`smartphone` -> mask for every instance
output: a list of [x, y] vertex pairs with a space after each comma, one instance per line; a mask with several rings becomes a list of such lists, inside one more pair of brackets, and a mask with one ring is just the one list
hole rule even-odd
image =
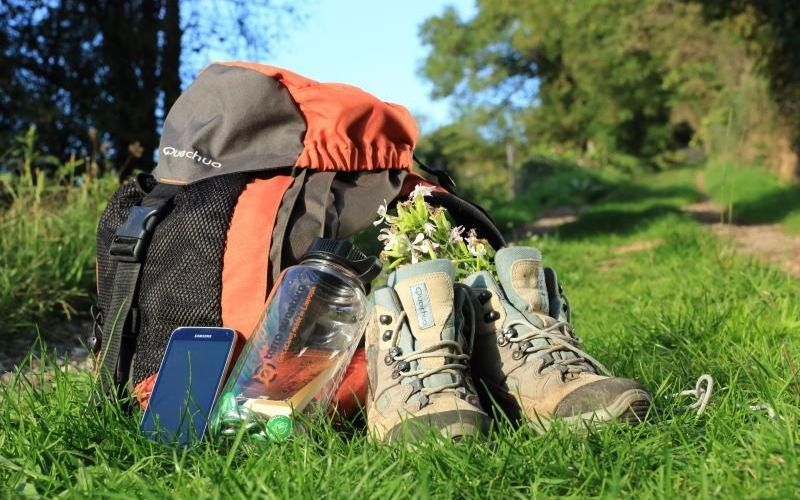
[[183, 445], [191, 441], [201, 439], [205, 431], [213, 405], [227, 374], [236, 338], [234, 330], [226, 328], [202, 327], [179, 327], [171, 335], [149, 401], [140, 425], [141, 432], [154, 441]]

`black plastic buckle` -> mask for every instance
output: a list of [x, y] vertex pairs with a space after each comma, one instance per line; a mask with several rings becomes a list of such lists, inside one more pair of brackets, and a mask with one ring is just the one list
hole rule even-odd
[[142, 262], [153, 231], [158, 221], [158, 215], [161, 207], [147, 207], [138, 205], [132, 207], [129, 217], [118, 229], [110, 245], [109, 253], [113, 259], [123, 262]]

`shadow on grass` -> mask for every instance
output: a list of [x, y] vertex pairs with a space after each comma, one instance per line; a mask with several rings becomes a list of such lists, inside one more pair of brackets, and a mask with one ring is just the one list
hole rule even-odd
[[559, 236], [566, 239], [578, 239], [600, 235], [625, 235], [633, 233], [662, 218], [683, 214], [682, 206], [700, 200], [702, 196], [693, 185], [684, 182], [653, 186], [629, 181], [615, 184], [613, 189], [602, 199], [601, 203], [580, 216], [577, 220], [558, 229]]
[[613, 190], [602, 200], [609, 202], [636, 202], [658, 200], [674, 200], [678, 199], [690, 202], [701, 200], [701, 196], [695, 188], [690, 186], [680, 185], [660, 187], [648, 187], [633, 183], [622, 183], [616, 185]]
[[[488, 207], [498, 225], [509, 238], [513, 238], [515, 229], [530, 225], [542, 211], [558, 207], [573, 207], [581, 210], [591, 208], [580, 219], [561, 228], [557, 233], [569, 237], [577, 237], [609, 232], [624, 233], [631, 232], [642, 222], [672, 213], [678, 213], [681, 206], [700, 200], [701, 196], [689, 178], [685, 169], [675, 169], [658, 178], [650, 175], [634, 179], [621, 179], [617, 176], [610, 176], [566, 162], [530, 161], [522, 167], [520, 174], [520, 185], [527, 186], [526, 192], [511, 201]], [[618, 206], [622, 204], [631, 204], [630, 208]], [[614, 207], [604, 208], [605, 204], [614, 204]]]
[[800, 186], [790, 186], [771, 191], [757, 199], [749, 200], [734, 204], [732, 212], [735, 223], [748, 225], [755, 224], [778, 223], [794, 212], [800, 212]]
[[657, 204], [637, 210], [615, 209], [599, 209], [584, 214], [576, 221], [562, 226], [558, 231], [558, 235], [563, 239], [581, 239], [601, 235], [624, 235], [639, 231], [642, 227], [666, 216], [683, 214], [681, 210], [674, 205], [666, 204]]

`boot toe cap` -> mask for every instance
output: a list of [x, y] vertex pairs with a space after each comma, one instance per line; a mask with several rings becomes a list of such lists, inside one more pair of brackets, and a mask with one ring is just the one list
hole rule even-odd
[[569, 393], [554, 409], [553, 417], [567, 418], [579, 415], [592, 414], [602, 415], [606, 419], [621, 419], [634, 422], [643, 420], [648, 411], [651, 404], [651, 397], [645, 388], [633, 380], [622, 378], [604, 378], [584, 385]]
[[388, 430], [385, 436], [385, 441], [396, 442], [410, 442], [422, 440], [429, 436], [437, 435], [457, 441], [469, 436], [479, 436], [485, 434], [488, 429], [488, 417], [483, 411], [452, 410], [449, 411], [407, 418]]

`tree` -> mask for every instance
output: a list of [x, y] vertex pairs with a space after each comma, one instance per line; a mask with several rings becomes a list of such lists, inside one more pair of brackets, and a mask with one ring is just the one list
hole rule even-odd
[[726, 19], [733, 20], [741, 36], [751, 43], [751, 49], [758, 58], [759, 68], [769, 80], [770, 90], [781, 111], [781, 121], [789, 133], [791, 154], [785, 158], [780, 170], [785, 178], [800, 179], [800, 6], [797, 2], [782, 0], [707, 0], [700, 2], [708, 19]]
[[[481, 114], [515, 124], [522, 144], [580, 151], [603, 161], [611, 152], [658, 160], [674, 150], [700, 144], [710, 155], [725, 150], [752, 161], [769, 159], [764, 138], [776, 138], [773, 132], [778, 111], [765, 92], [746, 39], [738, 33], [733, 19], [704, 17], [701, 4], [679, 0], [600, 0], [589, 2], [553, 2], [546, 0], [481, 0], [475, 17], [463, 20], [452, 7], [426, 22], [421, 29], [422, 40], [432, 48], [421, 72], [434, 83], [434, 96], [454, 96], [463, 116]], [[738, 127], [732, 135], [730, 124], [734, 114]], [[488, 119], [483, 125], [496, 129]], [[719, 140], [726, 134], [734, 139]]]
[[234, 57], [264, 57], [278, 32], [276, 18], [295, 19], [296, 7], [271, 1], [217, 0], [196, 1], [166, 0], [60, 0], [9, 0], [0, 5], [0, 50], [3, 54], [0, 68], [0, 143], [8, 143], [11, 137], [33, 124], [37, 126], [42, 148], [49, 153], [62, 156], [87, 150], [87, 131], [99, 129], [110, 144], [109, 150], [123, 177], [134, 168], [149, 169], [152, 165], [160, 124], [166, 111], [180, 94], [182, 82], [189, 81], [206, 61], [211, 50]]
[[455, 94], [463, 105], [515, 110], [524, 115], [526, 137], [583, 148], [590, 147], [624, 151], [639, 155], [651, 155], [663, 148], [665, 140], [664, 124], [668, 118], [667, 93], [664, 89], [660, 61], [638, 41], [635, 19], [639, 9], [639, 1], [562, 2], [501, 0], [490, 2], [480, 2], [478, 14], [471, 20], [461, 21], [452, 8], [441, 16], [427, 21], [422, 30], [423, 40], [433, 47], [423, 71], [436, 85], [437, 95]]

